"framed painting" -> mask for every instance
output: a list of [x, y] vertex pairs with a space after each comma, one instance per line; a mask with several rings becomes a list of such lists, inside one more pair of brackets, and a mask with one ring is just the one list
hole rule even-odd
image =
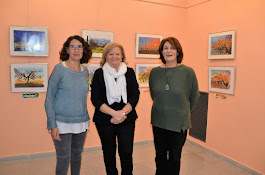
[[231, 66], [232, 67], [223, 67], [215, 66], [217, 67], [211, 66], [209, 66], [208, 71], [208, 77], [209, 91], [217, 92], [221, 93], [230, 94], [234, 94], [235, 88], [235, 67]]
[[88, 78], [89, 88], [91, 90], [90, 84], [91, 85], [94, 74], [97, 69], [100, 68], [100, 64], [96, 63], [90, 63], [88, 64], [82, 64], [86, 67], [87, 67], [89, 74]]
[[141, 87], [149, 87], [149, 77], [151, 70], [155, 67], [157, 67], [161, 65], [162, 64], [136, 64], [136, 77], [140, 88]]
[[159, 58], [159, 47], [161, 40], [162, 42], [163, 36], [161, 35], [145, 34], [141, 34], [137, 33], [136, 36], [136, 49], [135, 51], [136, 57], [141, 58]]
[[224, 32], [209, 34], [208, 49], [208, 59], [234, 59], [235, 57], [235, 31], [225, 31], [227, 32]]
[[89, 30], [82, 30], [82, 36], [85, 40], [86, 41], [91, 44], [92, 50], [92, 57], [102, 57], [102, 54], [104, 46], [109, 43], [114, 41], [114, 33], [109, 31], [90, 30]]
[[12, 92], [45, 92], [47, 91], [48, 79], [48, 64], [46, 63], [11, 63], [11, 88]]
[[38, 27], [18, 26], [10, 26], [10, 55], [13, 56], [48, 56], [49, 54], [48, 30], [48, 28], [46, 27]]

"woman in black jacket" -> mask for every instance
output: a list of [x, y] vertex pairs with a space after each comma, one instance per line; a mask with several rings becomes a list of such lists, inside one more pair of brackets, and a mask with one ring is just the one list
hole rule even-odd
[[91, 101], [95, 107], [95, 111], [93, 119], [96, 125], [101, 141], [107, 175], [119, 175], [116, 166], [116, 149], [117, 145], [116, 138], [118, 142], [118, 152], [120, 157], [121, 167], [121, 175], [132, 175], [133, 169], [133, 164], [132, 159], [135, 122], [137, 115], [135, 109], [139, 99], [139, 88], [134, 71], [132, 68], [127, 67], [125, 63], [126, 61], [125, 53], [123, 47], [117, 43], [113, 42], [106, 45], [103, 50], [102, 59], [100, 63], [102, 68], [96, 70], [93, 79], [91, 86]]

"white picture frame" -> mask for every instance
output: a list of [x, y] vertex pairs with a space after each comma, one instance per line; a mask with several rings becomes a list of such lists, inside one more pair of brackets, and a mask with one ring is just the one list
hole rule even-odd
[[11, 73], [11, 92], [45, 92], [47, 91], [48, 81], [48, 63], [11, 63], [10, 67]]
[[86, 64], [83, 64], [83, 66], [85, 66], [88, 70], [89, 75], [88, 78], [89, 90], [91, 90], [91, 86], [90, 86], [92, 82], [95, 71], [100, 68], [100, 64], [98, 63], [90, 63]]
[[209, 91], [215, 92], [228, 94], [232, 94], [232, 96], [235, 92], [235, 67], [233, 66], [209, 66], [208, 69], [208, 85]]
[[160, 66], [162, 64], [136, 64], [136, 75], [137, 81], [139, 85], [139, 87], [149, 87], [149, 76], [152, 69], [153, 68]]
[[91, 45], [92, 49], [92, 57], [102, 57], [102, 54], [104, 46], [109, 43], [114, 41], [114, 33], [110, 31], [91, 30], [85, 29], [83, 30], [82, 31], [82, 36], [85, 40], [86, 41]]
[[35, 57], [42, 56], [48, 56], [49, 54], [49, 50], [48, 31], [48, 27], [40, 27], [20, 26], [10, 26], [10, 55], [13, 56], [31, 56]]
[[149, 34], [145, 34], [137, 33], [136, 36], [136, 43], [135, 54], [136, 58], [158, 58], [160, 57], [159, 52], [159, 46], [163, 38], [163, 35]]
[[208, 59], [234, 59], [235, 57], [235, 31], [224, 31], [226, 32], [222, 32], [209, 34], [208, 45]]

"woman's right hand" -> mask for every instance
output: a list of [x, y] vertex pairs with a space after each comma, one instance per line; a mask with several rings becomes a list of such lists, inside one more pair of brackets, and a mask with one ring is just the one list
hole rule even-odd
[[115, 119], [115, 122], [114, 120], [112, 121], [111, 119], [111, 123], [116, 124], [122, 123], [126, 118], [127, 120], [127, 116], [125, 115], [125, 111], [123, 110], [119, 110], [117, 111], [111, 108], [107, 105], [105, 104], [106, 103], [102, 104], [99, 110], [104, 113], [113, 116], [111, 117]]
[[53, 140], [61, 141], [61, 139], [59, 135], [59, 130], [57, 126], [56, 128], [52, 128], [51, 131], [51, 135]]

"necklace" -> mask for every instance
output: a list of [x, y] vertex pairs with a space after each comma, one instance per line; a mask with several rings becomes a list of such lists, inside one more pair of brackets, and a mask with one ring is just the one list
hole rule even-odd
[[165, 90], [168, 91], [169, 89], [168, 81], [167, 76], [167, 68], [165, 68], [166, 81]]
[[[165, 91], [169, 91], [169, 83], [167, 75], [167, 67], [165, 63], [165, 70], [166, 80]], [[173, 72], [171, 76], [170, 75], [170, 80], [173, 75]], [[176, 68], [178, 65], [177, 63]]]

